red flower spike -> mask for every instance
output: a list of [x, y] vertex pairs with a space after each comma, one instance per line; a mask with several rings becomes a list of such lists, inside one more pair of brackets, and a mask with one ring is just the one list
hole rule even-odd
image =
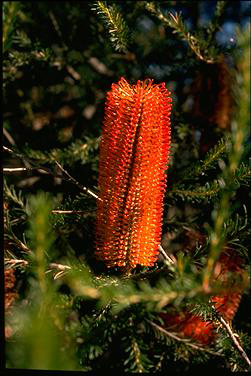
[[[237, 286], [235, 281], [233, 281], [230, 291], [229, 285], [226, 289], [226, 292], [221, 295], [212, 297], [212, 301], [216, 309], [223, 317], [229, 321], [232, 321], [238, 309], [241, 299], [243, 291], [241, 287]], [[230, 272], [236, 275], [242, 275], [243, 271], [244, 260], [236, 254], [224, 252], [221, 256], [216, 266], [216, 279], [220, 280], [223, 284], [227, 284], [229, 282], [228, 273]]]
[[223, 317], [229, 321], [232, 321], [238, 309], [241, 299], [242, 295], [242, 291], [238, 291], [234, 293], [227, 293], [224, 295], [219, 296], [215, 296], [212, 298], [212, 302], [213, 302], [216, 309]]
[[100, 151], [99, 174], [100, 200], [98, 201], [97, 224], [97, 249], [96, 254], [98, 259], [105, 261], [108, 267], [119, 267], [134, 268], [138, 264], [152, 267], [158, 256], [158, 246], [160, 242], [163, 212], [163, 199], [166, 186], [166, 177], [165, 170], [167, 170], [170, 151], [171, 135], [170, 115], [172, 107], [170, 93], [164, 84], [153, 84], [153, 80], [138, 81], [136, 85], [131, 85], [122, 77], [117, 84], [113, 84], [111, 91], [107, 93], [107, 98]]
[[172, 314], [160, 313], [160, 315], [163, 319], [165, 323], [165, 327], [169, 330], [176, 332], [181, 336], [186, 338], [190, 338], [195, 340], [203, 345], [209, 345], [214, 341], [216, 336], [215, 327], [213, 323], [209, 321], [203, 321], [200, 316], [194, 315], [188, 312], [180, 312], [182, 313]]

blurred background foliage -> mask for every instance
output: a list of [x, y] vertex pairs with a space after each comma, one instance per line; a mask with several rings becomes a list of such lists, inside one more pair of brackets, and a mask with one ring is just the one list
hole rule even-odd
[[[153, 314], [152, 307], [146, 309], [143, 303], [119, 313], [111, 313], [107, 306], [115, 293], [108, 288], [103, 290], [101, 302], [97, 286], [90, 281], [89, 272], [96, 276], [117, 277], [118, 271], [107, 271], [103, 265], [95, 259], [95, 232], [96, 200], [86, 189], [98, 195], [98, 156], [106, 93], [123, 76], [131, 83], [151, 77], [157, 82], [166, 82], [173, 99], [172, 128], [172, 152], [165, 203], [162, 247], [180, 260], [180, 269], [173, 272], [176, 276], [183, 272], [191, 283], [191, 290], [196, 289], [199, 277], [193, 270], [193, 262], [206, 266], [208, 251], [215, 262], [220, 252], [210, 246], [210, 234], [215, 234], [229, 244], [249, 263], [248, 246], [250, 234], [250, 194], [248, 184], [250, 177], [249, 157], [250, 141], [248, 134], [250, 99], [250, 80], [247, 73], [250, 66], [250, 1], [126, 1], [94, 2], [4, 1], [3, 6], [3, 110], [4, 218], [6, 270], [10, 271], [10, 285], [5, 284], [11, 305], [16, 302], [15, 308], [6, 312], [6, 367], [19, 368], [93, 370], [104, 368], [139, 372], [150, 370], [187, 370], [212, 364], [199, 352], [190, 366], [191, 358], [183, 347], [159, 339], [159, 347], [153, 353], [154, 333], [148, 328], [142, 329], [142, 317]], [[220, 361], [214, 366], [236, 370], [246, 368], [224, 338], [220, 344], [229, 358], [227, 366]], [[243, 297], [236, 319], [237, 329], [246, 333], [251, 330], [246, 308], [250, 302], [247, 292]], [[170, 345], [174, 358], [164, 358], [163, 351]], [[224, 196], [225, 182], [229, 183], [231, 194]], [[133, 335], [133, 327], [138, 327], [139, 344]], [[160, 256], [154, 271], [163, 266], [163, 257]], [[75, 271], [67, 281], [67, 265]], [[130, 285], [124, 296], [136, 292]], [[75, 288], [79, 277], [84, 289]], [[109, 327], [115, 315], [119, 324]], [[118, 349], [116, 344], [123, 333], [122, 345]], [[217, 225], [216, 218], [222, 216], [222, 225]], [[226, 176], [223, 171], [231, 171], [232, 165], [234, 173]], [[247, 347], [250, 341], [245, 337], [244, 342]], [[223, 203], [221, 195], [228, 198]], [[75, 180], [69, 178], [67, 171]]]

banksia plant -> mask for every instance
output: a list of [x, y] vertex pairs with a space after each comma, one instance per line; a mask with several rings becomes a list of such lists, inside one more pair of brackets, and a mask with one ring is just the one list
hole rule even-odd
[[97, 258], [104, 261], [108, 267], [119, 267], [129, 271], [138, 265], [153, 266], [158, 256], [158, 246], [160, 242], [163, 212], [163, 200], [166, 187], [166, 172], [168, 165], [170, 151], [171, 133], [170, 117], [172, 100], [169, 92], [164, 83], [154, 85], [153, 80], [138, 81], [136, 85], [131, 85], [122, 77], [117, 84], [113, 84], [112, 89], [107, 95], [105, 114], [100, 152], [99, 175], [100, 198], [98, 202], [97, 221]]

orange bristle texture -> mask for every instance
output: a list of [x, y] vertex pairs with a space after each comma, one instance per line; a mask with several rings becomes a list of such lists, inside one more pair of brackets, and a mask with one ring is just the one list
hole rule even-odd
[[171, 103], [170, 93], [164, 84], [153, 84], [153, 80], [138, 81], [136, 85], [131, 85], [122, 77], [117, 84], [113, 84], [107, 98], [100, 151], [99, 176], [100, 198], [98, 202], [97, 223], [97, 258], [103, 260], [108, 267], [125, 267], [134, 268], [138, 264], [146, 266], [153, 266], [158, 256], [158, 244], [160, 243], [163, 212], [163, 200], [166, 187], [166, 173], [170, 153], [171, 131], [170, 123]]

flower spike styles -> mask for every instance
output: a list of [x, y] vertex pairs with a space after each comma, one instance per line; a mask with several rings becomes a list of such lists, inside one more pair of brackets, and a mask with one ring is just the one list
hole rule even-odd
[[164, 83], [154, 85], [153, 80], [138, 81], [136, 85], [131, 85], [122, 77], [117, 84], [113, 84], [112, 89], [107, 95], [105, 114], [100, 151], [99, 176], [100, 200], [98, 200], [97, 225], [97, 249], [96, 254], [98, 259], [105, 261], [107, 267], [120, 267], [130, 270], [138, 265], [153, 266], [158, 256], [158, 246], [160, 242], [163, 212], [163, 200], [166, 187], [166, 173], [170, 153], [171, 133], [170, 116], [172, 107], [170, 93]]

